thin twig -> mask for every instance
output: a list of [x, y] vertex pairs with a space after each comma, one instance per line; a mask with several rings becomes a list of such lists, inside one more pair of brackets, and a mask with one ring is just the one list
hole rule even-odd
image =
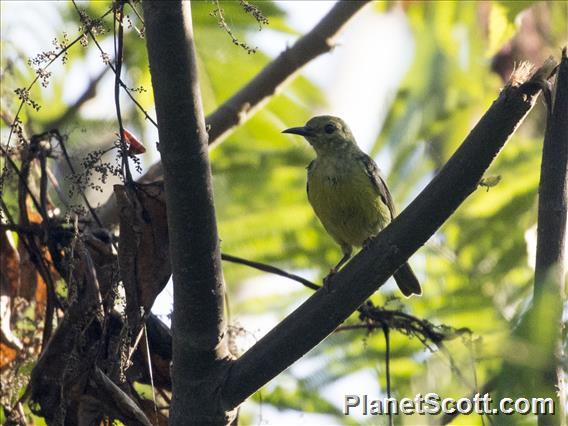
[[[44, 67], [39, 68], [39, 71], [43, 72], [47, 70], [56, 60], [64, 54], [74, 45], [82, 39], [86, 32], [82, 32], [79, 36], [76, 37], [73, 41], [68, 44], [57, 53], [50, 60]], [[22, 99], [19, 105], [11, 126], [7, 140], [6, 146], [6, 150], [9, 150], [9, 147], [14, 128], [19, 117], [21, 111], [27, 100]], [[36, 76], [28, 86], [25, 90], [29, 92], [37, 82], [40, 78], [41, 72], [36, 72]], [[109, 8], [99, 19], [100, 20], [107, 16], [113, 9]], [[0, 192], [2, 192], [2, 188], [1, 185], [4, 179], [0, 179]], [[1, 174], [4, 175], [6, 164], [2, 169]], [[90, 28], [88, 26], [86, 30], [90, 32]]]
[[[150, 121], [157, 129], [158, 126], [156, 120], [152, 118], [140, 103], [136, 99], [131, 93], [127, 85], [119, 78], [119, 84], [124, 90], [127, 95], [134, 103], [138, 109], [142, 112], [146, 119]], [[89, 28], [87, 32], [97, 47], [101, 54], [105, 55], [105, 53], [95, 36]], [[116, 77], [117, 72], [115, 68], [110, 61], [107, 64]], [[81, 13], [75, 1], [76, 0], [72, 0], [72, 2], [80, 17], [81, 17]]]
[[[167, 395], [166, 391], [162, 388], [157, 388], [159, 393], [167, 404], [168, 404], [168, 408], [167, 406], [166, 409], [169, 409], [169, 405], [171, 404], [171, 398]], [[162, 409], [161, 407], [160, 409]]]
[[56, 177], [53, 173], [48, 167], [46, 171], [50, 182], [55, 191], [56, 192], [61, 203], [67, 208], [69, 207], [68, 199], [67, 199], [62, 191], [62, 190]]
[[[55, 304], [60, 305], [55, 290], [55, 285], [49, 269], [49, 266], [35, 240], [35, 236], [25, 235], [23, 240], [27, 240], [27, 248], [30, 259], [36, 268], [45, 283], [47, 290], [46, 307], [41, 348], [44, 350], [51, 335], [53, 328], [53, 317], [55, 308]], [[26, 226], [30, 225], [26, 200], [29, 189], [27, 182], [29, 173], [30, 165], [33, 160], [33, 155], [32, 150], [35, 150], [34, 144], [37, 144], [38, 138], [32, 138], [26, 151], [25, 156], [22, 160], [22, 167], [18, 191], [18, 201], [20, 217], [20, 221]], [[49, 219], [45, 210], [40, 203], [38, 211], [42, 217], [42, 223], [47, 223]], [[40, 195], [45, 200], [45, 195]]]
[[5, 157], [7, 161], [16, 173], [18, 176], [20, 183], [28, 194], [32, 201], [37, 211], [40, 212], [41, 210], [41, 206], [39, 202], [30, 189], [26, 179], [25, 180], [20, 170], [5, 148], [0, 145], [0, 150]]
[[254, 261], [249, 260], [223, 253], [222, 252], [221, 256], [222, 260], [234, 263], [241, 264], [266, 272], [281, 276], [298, 282], [307, 287], [314, 290], [318, 290], [320, 286], [304, 278], [294, 274], [285, 271], [281, 269], [274, 266]]
[[[95, 210], [91, 205], [85, 193], [83, 188], [79, 185], [79, 193], [81, 197], [85, 203], [91, 215], [97, 224], [101, 228], [105, 228], [98, 216]], [[66, 162], [72, 174], [74, 175], [76, 174], [75, 169], [66, 148], [64, 138], [57, 132], [56, 134], [58, 138], [60, 147]]]
[[[47, 229], [49, 225], [49, 219], [47, 211], [47, 153], [42, 149], [38, 152], [41, 169], [40, 182], [40, 192], [41, 214], [43, 218], [42, 222], [42, 226], [46, 232], [47, 236]], [[51, 336], [52, 330], [52, 324], [55, 310], [54, 305], [57, 298], [55, 294], [55, 288], [53, 283], [50, 284], [54, 291], [47, 291], [45, 316], [44, 325], [44, 330], [42, 340], [42, 352]]]
[[128, 1], [127, 3], [134, 12], [138, 18], [142, 23], [142, 25], [145, 25], [143, 17], [141, 15], [135, 7], [132, 1]]
[[[124, 130], [121, 112], [120, 99], [120, 77], [122, 68], [123, 54], [123, 16], [124, 0], [119, 0], [118, 5], [114, 12], [113, 28], [114, 32], [115, 66], [116, 69], [115, 74], [114, 97], [117, 119], [119, 127], [119, 132], [121, 152], [122, 167], [124, 175], [124, 180], [127, 185], [130, 185], [133, 181], [129, 166], [129, 156], [127, 146], [124, 137]], [[117, 24], [118, 26], [118, 35], [117, 32]]]
[[244, 49], [248, 54], [252, 54], [256, 53], [257, 49], [250, 46], [247, 43], [240, 40], [235, 36], [232, 30], [225, 20], [224, 12], [219, 3], [219, 0], [213, 0], [215, 7], [211, 14], [213, 17], [217, 18], [219, 27], [223, 29], [231, 39], [234, 44]]
[[154, 412], [156, 423], [158, 425], [158, 417], [156, 395], [156, 388], [154, 382], [152, 362], [151, 354], [149, 344], [147, 328], [145, 324], [143, 325], [144, 341], [144, 347], [148, 369], [149, 379], [150, 377], [150, 383], [152, 391], [152, 399], [154, 407]]
[[48, 218], [47, 201], [47, 183], [48, 179], [47, 174], [47, 158], [45, 152], [39, 152], [40, 170], [41, 170], [40, 177], [40, 201], [41, 213], [44, 219], [43, 224], [46, 226], [48, 221], [45, 219]]

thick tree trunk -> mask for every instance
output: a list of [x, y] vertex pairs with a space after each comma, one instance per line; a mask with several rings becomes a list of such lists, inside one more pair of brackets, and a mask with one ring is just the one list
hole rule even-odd
[[207, 138], [198, 82], [192, 30], [190, 1], [144, 1], [144, 10], [148, 52], [159, 128], [160, 150], [164, 170], [171, 260], [174, 286], [173, 335], [173, 366], [172, 370], [173, 394], [170, 416], [171, 424], [224, 424], [231, 420], [230, 415], [218, 410], [220, 380], [227, 365], [228, 353], [223, 307], [224, 287], [214, 206]]

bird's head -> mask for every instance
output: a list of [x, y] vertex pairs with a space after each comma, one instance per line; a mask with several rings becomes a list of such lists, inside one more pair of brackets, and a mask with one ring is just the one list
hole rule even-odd
[[349, 128], [343, 120], [333, 116], [326, 115], [322, 116], [317, 116], [310, 119], [305, 126], [289, 128], [283, 131], [283, 133], [297, 134], [303, 136], [315, 150], [317, 154], [334, 153], [344, 150], [356, 145], [355, 140]]

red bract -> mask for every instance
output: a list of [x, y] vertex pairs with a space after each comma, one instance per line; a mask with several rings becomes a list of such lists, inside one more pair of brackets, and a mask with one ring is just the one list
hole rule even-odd
[[132, 154], [137, 155], [142, 154], [146, 152], [146, 150], [142, 143], [128, 130], [127, 129], [123, 129], [123, 137], [125, 141], [129, 146], [129, 150]]

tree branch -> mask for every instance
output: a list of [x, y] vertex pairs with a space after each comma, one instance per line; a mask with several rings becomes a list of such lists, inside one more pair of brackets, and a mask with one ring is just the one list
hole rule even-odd
[[[96, 366], [90, 378], [89, 383], [90, 389], [96, 398], [95, 401], [103, 406], [106, 413], [110, 413], [113, 418], [119, 419], [128, 424], [146, 426], [151, 426], [152, 424], [141, 409], [131, 397], [118, 386]], [[82, 398], [87, 399], [87, 397]]]
[[331, 279], [330, 290], [322, 289], [318, 291], [251, 348], [233, 364], [223, 390], [222, 404], [228, 409], [237, 406], [249, 396], [292, 364], [325, 338], [386, 281], [416, 250], [422, 246], [476, 188], [485, 171], [524, 117], [533, 106], [543, 80], [551, 73], [544, 68], [529, 79], [529, 68], [521, 66], [513, 75], [511, 81], [440, 172], [411, 204], [360, 253]]
[[146, 28], [148, 53], [155, 99], [160, 141], [160, 152], [163, 161], [171, 260], [174, 288], [173, 327], [173, 396], [170, 421], [175, 424], [226, 423], [225, 413], [218, 411], [220, 382], [226, 371], [228, 352], [224, 311], [224, 287], [213, 199], [211, 172], [208, 156], [207, 140], [198, 81], [189, 2], [144, 1], [143, 5]]
[[558, 72], [554, 105], [549, 105], [548, 125], [544, 139], [539, 190], [538, 225], [535, 283], [534, 293], [536, 298], [542, 292], [547, 290], [546, 286], [551, 284], [554, 295], [564, 294], [562, 287], [565, 273], [565, 255], [566, 225], [568, 209], [568, 119], [568, 60], [565, 47]]
[[[564, 48], [556, 82], [556, 97], [553, 105], [549, 104], [549, 111], [543, 147], [539, 193], [537, 246], [534, 291], [534, 308], [540, 312], [539, 332], [533, 344], [541, 350], [544, 344], [551, 349], [546, 352], [549, 357], [544, 363], [544, 367], [540, 373], [543, 389], [535, 389], [540, 395], [543, 391], [554, 398], [558, 412], [554, 416], [539, 414], [538, 424], [562, 424], [565, 410], [562, 394], [566, 392], [563, 376], [562, 363], [562, 314], [565, 298], [565, 273], [566, 257], [565, 248], [568, 204], [568, 59]], [[557, 393], [559, 389], [561, 398]]]
[[221, 253], [222, 260], [234, 263], [241, 264], [266, 272], [287, 278], [295, 281], [300, 283], [305, 286], [313, 290], [318, 290], [320, 286], [306, 279], [295, 274], [290, 273], [274, 266], [241, 258], [227, 254]]

